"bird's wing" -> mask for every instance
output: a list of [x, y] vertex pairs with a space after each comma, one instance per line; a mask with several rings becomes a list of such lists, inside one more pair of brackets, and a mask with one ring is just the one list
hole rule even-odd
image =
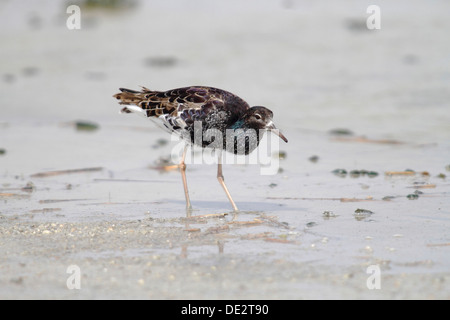
[[223, 121], [235, 121], [249, 106], [244, 100], [229, 92], [217, 88], [201, 86], [192, 86], [163, 91], [153, 91], [144, 87], [139, 91], [121, 88], [119, 93], [113, 96], [123, 105], [128, 105], [120, 111], [126, 113], [134, 112], [153, 119], [158, 119], [164, 126], [172, 132], [179, 129], [185, 129], [192, 126], [195, 121], [204, 121], [212, 111], [228, 114], [228, 117]]
[[[146, 117], [157, 117], [168, 114], [174, 117], [182, 117], [184, 121], [191, 119], [195, 121], [207, 114], [213, 108], [222, 108], [228, 93], [222, 90], [208, 87], [187, 87], [169, 90], [162, 92], [158, 91], [154, 91], [144, 88], [140, 91], [136, 91], [128, 89], [120, 88], [121, 92], [113, 96], [119, 100], [122, 105], [134, 105], [142, 109], [141, 112], [145, 112]], [[139, 109], [126, 107], [121, 110], [126, 113], [136, 111]]]

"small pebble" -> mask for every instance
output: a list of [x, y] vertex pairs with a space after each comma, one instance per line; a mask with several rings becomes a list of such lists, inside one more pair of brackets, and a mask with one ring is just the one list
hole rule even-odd
[[329, 211], [325, 211], [322, 213], [323, 217], [328, 218], [333, 218], [337, 216], [333, 213], [335, 212]]
[[369, 178], [373, 178], [378, 176], [378, 173], [374, 171], [369, 171], [368, 173], [367, 171], [367, 175]]
[[23, 74], [26, 76], [34, 76], [38, 74], [39, 73], [39, 69], [37, 67], [29, 66], [31, 67], [27, 67], [23, 68]]
[[153, 57], [149, 57], [144, 60], [144, 64], [147, 66], [154, 67], [170, 67], [175, 66], [178, 62], [177, 58], [176, 58], [172, 56], [157, 56]]
[[34, 184], [32, 182], [28, 182], [25, 187], [21, 188], [22, 191], [27, 192], [32, 192], [36, 190], [34, 189], [36, 189]]
[[11, 74], [4, 74], [3, 76], [3, 80], [8, 83], [10, 83], [14, 82], [16, 78], [15, 75]]
[[337, 128], [329, 131], [329, 134], [339, 136], [350, 136], [354, 134], [351, 130], [343, 128]]
[[372, 211], [365, 209], [364, 209], [359, 208], [355, 210], [354, 215], [355, 219], [361, 221], [359, 220], [363, 220], [372, 215], [373, 213]]
[[357, 214], [368, 215], [373, 214], [373, 212], [369, 210], [365, 209], [364, 209], [359, 208], [355, 210], [356, 215]]
[[169, 141], [166, 139], [162, 139], [162, 138], [157, 140], [155, 145], [154, 145], [151, 147], [155, 149], [161, 147], [162, 147], [168, 144]]
[[312, 155], [314, 156], [309, 157], [309, 161], [315, 163], [317, 163], [319, 159], [320, 158], [316, 155]]
[[351, 170], [353, 171], [349, 171], [351, 172], [349, 173], [352, 178], [356, 178], [360, 176], [361, 174], [362, 173], [358, 170]]
[[345, 177], [347, 175], [347, 171], [344, 169], [336, 169], [331, 172], [337, 176], [341, 177]]
[[92, 122], [86, 121], [76, 121], [75, 124], [76, 130], [81, 131], [94, 131], [98, 129], [99, 128], [98, 124]]
[[279, 159], [282, 160], [286, 159], [287, 155], [288, 154], [284, 151], [279, 151], [278, 154]]

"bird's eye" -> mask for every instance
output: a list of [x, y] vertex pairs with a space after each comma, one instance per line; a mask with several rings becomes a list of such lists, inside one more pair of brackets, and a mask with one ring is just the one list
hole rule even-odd
[[256, 120], [261, 120], [261, 115], [260, 114], [256, 114], [254, 115]]

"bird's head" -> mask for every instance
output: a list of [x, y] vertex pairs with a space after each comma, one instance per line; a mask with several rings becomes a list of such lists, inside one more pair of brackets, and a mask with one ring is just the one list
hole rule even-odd
[[273, 132], [277, 135], [283, 140], [287, 143], [288, 141], [284, 135], [277, 129], [272, 120], [273, 116], [273, 112], [266, 107], [258, 106], [253, 107], [249, 108], [243, 118], [247, 126], [256, 130], [265, 129]]

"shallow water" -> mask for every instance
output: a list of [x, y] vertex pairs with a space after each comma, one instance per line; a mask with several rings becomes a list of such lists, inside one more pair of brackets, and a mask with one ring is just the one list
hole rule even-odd
[[[81, 7], [82, 25], [80, 30], [66, 29], [65, 1], [43, 1], [32, 5], [10, 0], [0, 5], [0, 32], [4, 46], [1, 52], [0, 139], [0, 240], [1, 298], [215, 298], [449, 298], [450, 131], [448, 41], [448, 3], [439, 0], [428, 6], [419, 1], [381, 2], [382, 30], [370, 31], [364, 28], [368, 3], [353, 1], [324, 6], [300, 1], [254, 3], [224, 2], [213, 6], [204, 2], [146, 2], [106, 9]], [[280, 173], [262, 176], [258, 165], [224, 165], [225, 180], [241, 213], [235, 215], [216, 179], [215, 165], [188, 165], [187, 175], [195, 216], [214, 215], [186, 221], [184, 196], [179, 172], [154, 170], [160, 158], [168, 158], [177, 143], [144, 118], [118, 114], [120, 107], [112, 97], [119, 87], [136, 88], [141, 85], [160, 90], [199, 84], [219, 87], [238, 94], [252, 105], [265, 105], [274, 111], [274, 121], [290, 141], [279, 145], [286, 158], [280, 160]], [[68, 265], [79, 264], [83, 275], [82, 290], [75, 292], [65, 288]], [[367, 266], [380, 266], [382, 285], [380, 291], [367, 289]], [[92, 121], [100, 126], [95, 131], [79, 131], [74, 124], [76, 120]], [[379, 175], [351, 177], [351, 170], [371, 170]], [[331, 135], [332, 129], [345, 129], [350, 135]], [[49, 175], [50, 171], [95, 168]], [[331, 173], [336, 169], [346, 169], [345, 178]], [[373, 214], [355, 213], [359, 209], [370, 210]], [[411, 194], [419, 194], [416, 200], [406, 197]]]

